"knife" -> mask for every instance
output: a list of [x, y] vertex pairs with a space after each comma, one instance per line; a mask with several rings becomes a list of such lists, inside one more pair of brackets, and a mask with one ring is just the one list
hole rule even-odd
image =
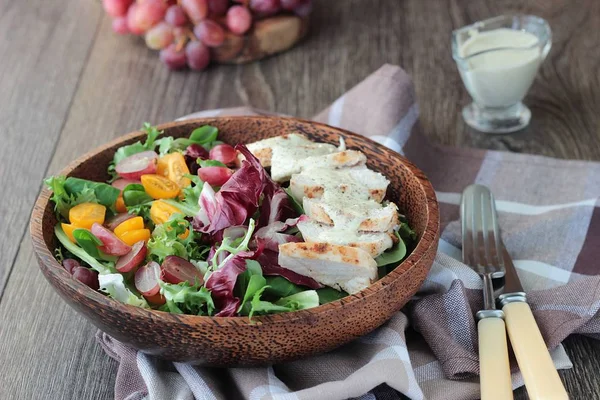
[[502, 251], [505, 270], [505, 293], [499, 296], [499, 301], [505, 316], [505, 323], [509, 338], [526, 386], [529, 397], [534, 400], [543, 400], [568, 399], [568, 395], [553, 363], [543, 338], [540, 332], [528, 303], [512, 260], [502, 242]]

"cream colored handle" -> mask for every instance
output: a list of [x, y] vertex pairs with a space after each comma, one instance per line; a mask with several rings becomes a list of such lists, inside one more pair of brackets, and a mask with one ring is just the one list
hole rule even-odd
[[505, 324], [503, 319], [495, 317], [482, 318], [478, 323], [480, 370], [481, 400], [496, 400], [513, 399], [512, 385], [508, 357], [508, 353]]
[[568, 399], [568, 395], [554, 365], [530, 308], [526, 302], [511, 302], [502, 307], [505, 314], [506, 325], [511, 344], [521, 371], [529, 397], [533, 400], [543, 400]]

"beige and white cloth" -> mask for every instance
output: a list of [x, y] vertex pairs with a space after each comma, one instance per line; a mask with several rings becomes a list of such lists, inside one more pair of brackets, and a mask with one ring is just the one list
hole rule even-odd
[[[338, 99], [313, 119], [365, 135], [403, 154], [425, 172], [433, 184], [440, 204], [442, 237], [435, 262], [417, 297], [379, 329], [332, 352], [289, 363], [262, 368], [212, 369], [162, 361], [136, 351], [100, 332], [96, 337], [109, 355], [120, 362], [115, 389], [115, 399], [266, 399], [329, 400], [352, 398], [369, 399], [400, 399], [400, 393], [412, 399], [474, 399], [479, 398], [477, 342], [474, 314], [482, 306], [481, 281], [474, 272], [460, 261], [459, 201], [462, 189], [474, 182], [489, 186], [496, 195], [503, 240], [512, 256], [538, 323], [558, 368], [570, 368], [571, 364], [560, 343], [570, 334], [578, 333], [600, 338], [600, 269], [597, 262], [600, 258], [600, 163], [558, 160], [545, 157], [461, 148], [448, 148], [430, 144], [420, 131], [417, 105], [410, 77], [398, 66], [385, 65]], [[202, 111], [187, 117], [264, 114], [268, 113], [247, 108]], [[520, 374], [513, 364], [513, 387], [523, 385]]]

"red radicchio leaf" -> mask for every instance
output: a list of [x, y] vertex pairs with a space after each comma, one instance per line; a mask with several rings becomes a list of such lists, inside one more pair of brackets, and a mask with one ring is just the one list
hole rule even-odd
[[184, 154], [185, 160], [191, 174], [196, 175], [198, 170], [200, 167], [197, 162], [198, 157], [199, 158], [204, 160], [209, 158], [209, 152], [202, 146], [198, 144], [191, 144], [185, 149]]
[[294, 219], [287, 219], [285, 223], [280, 221], [276, 221], [272, 222], [268, 225], [261, 228], [255, 233], [255, 237], [258, 243], [262, 243], [266, 249], [276, 252], [278, 252], [278, 248], [280, 244], [292, 242], [301, 242], [302, 240], [298, 236], [282, 233], [283, 232], [291, 227], [295, 226], [302, 217]]
[[[209, 184], [204, 184], [200, 197], [201, 212], [194, 218], [193, 224], [195, 229], [205, 233], [212, 234], [228, 227], [236, 225], [242, 225], [258, 208], [261, 194], [265, 193], [265, 198], [271, 199], [279, 191], [285, 193], [276, 183], [272, 181], [256, 157], [244, 145], [238, 145], [234, 148], [245, 156], [242, 165], [221, 188], [216, 194]], [[276, 200], [277, 211], [273, 215], [283, 215], [284, 206], [288, 200], [279, 194]], [[272, 212], [268, 212], [266, 217], [268, 221]], [[266, 201], [267, 205], [271, 208], [271, 201]]]
[[240, 252], [227, 261], [225, 265], [211, 274], [205, 283], [205, 287], [209, 290], [217, 308], [220, 310], [215, 316], [234, 316], [240, 304], [241, 300], [233, 295], [233, 292], [238, 276], [246, 270], [246, 259], [254, 256], [255, 252]]
[[287, 194], [284, 190], [269, 178], [270, 183], [266, 185], [263, 194], [263, 199], [260, 208], [260, 216], [257, 226], [260, 228], [271, 224], [276, 221], [283, 221], [296, 215], [296, 213], [291, 204]]

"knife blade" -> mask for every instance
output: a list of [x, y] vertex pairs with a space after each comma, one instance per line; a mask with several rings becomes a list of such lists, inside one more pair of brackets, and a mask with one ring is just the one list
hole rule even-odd
[[[503, 243], [501, 243], [505, 276], [504, 288], [504, 292], [508, 294], [513, 293], [522, 293], [525, 295], [524, 291], [517, 273], [513, 262], [506, 248]], [[504, 295], [502, 295], [498, 298], [502, 299]]]

